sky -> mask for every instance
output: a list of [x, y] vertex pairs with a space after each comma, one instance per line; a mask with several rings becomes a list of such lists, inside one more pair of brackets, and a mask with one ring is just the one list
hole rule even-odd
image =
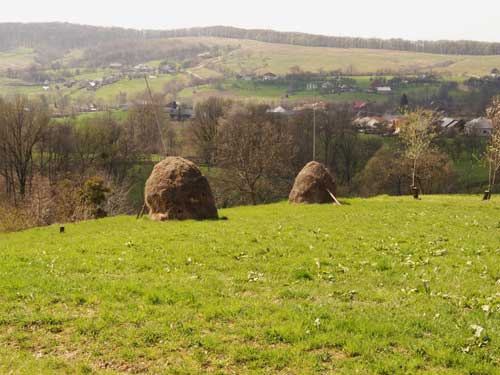
[[117, 26], [144, 29], [169, 29], [187, 27], [221, 25], [250, 28], [260, 28], [284, 31], [294, 31], [328, 35], [390, 38], [394, 37], [415, 40], [460, 39], [493, 41], [500, 42], [500, 0], [419, 0], [415, 1], [401, 0], [308, 0], [304, 1], [290, 0], [175, 0], [18, 0], [4, 2], [0, 14], [0, 22], [43, 22], [56, 21], [105, 26]]

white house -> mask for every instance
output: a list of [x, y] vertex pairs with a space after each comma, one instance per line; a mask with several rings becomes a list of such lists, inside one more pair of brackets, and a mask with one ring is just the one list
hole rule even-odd
[[271, 109], [267, 110], [267, 113], [282, 114], [287, 114], [290, 112], [281, 106], [278, 106], [278, 107]]
[[388, 86], [385, 86], [381, 87], [377, 87], [376, 89], [378, 93], [390, 93], [392, 92], [392, 88]]

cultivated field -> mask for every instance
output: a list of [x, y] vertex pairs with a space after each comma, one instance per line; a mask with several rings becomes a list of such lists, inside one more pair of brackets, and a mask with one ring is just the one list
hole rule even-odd
[[156, 223], [127, 216], [69, 225], [63, 235], [54, 227], [0, 235], [0, 373], [167, 373], [178, 374], [213, 373], [255, 374], [260, 373], [305, 374], [498, 374], [500, 365], [500, 208], [497, 197], [485, 204], [476, 196], [424, 196], [422, 201], [384, 197], [346, 200], [344, 206], [291, 206], [286, 203], [222, 210], [228, 221]]

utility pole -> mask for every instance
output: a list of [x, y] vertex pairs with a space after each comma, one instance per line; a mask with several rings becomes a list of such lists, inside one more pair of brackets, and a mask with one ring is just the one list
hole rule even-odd
[[316, 161], [316, 103], [314, 103], [313, 106], [313, 156], [312, 160], [315, 161]]
[[167, 147], [165, 142], [163, 138], [162, 131], [160, 123], [160, 118], [158, 112], [159, 108], [156, 104], [154, 100], [150, 86], [147, 77], [145, 73], [144, 78], [149, 96], [153, 110], [156, 124], [158, 129], [159, 137], [161, 141], [163, 148], [164, 156], [168, 155]]

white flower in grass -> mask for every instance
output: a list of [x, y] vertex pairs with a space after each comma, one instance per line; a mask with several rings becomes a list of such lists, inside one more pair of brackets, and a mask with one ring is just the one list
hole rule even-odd
[[477, 325], [471, 325], [471, 329], [474, 330], [474, 336], [478, 338], [480, 338], [482, 335], [484, 331], [484, 327]]
[[256, 271], [250, 271], [248, 274], [248, 282], [256, 282], [262, 279], [264, 275], [263, 273], [260, 273]]
[[314, 326], [317, 328], [319, 328], [321, 324], [320, 318], [316, 318], [314, 322]]

